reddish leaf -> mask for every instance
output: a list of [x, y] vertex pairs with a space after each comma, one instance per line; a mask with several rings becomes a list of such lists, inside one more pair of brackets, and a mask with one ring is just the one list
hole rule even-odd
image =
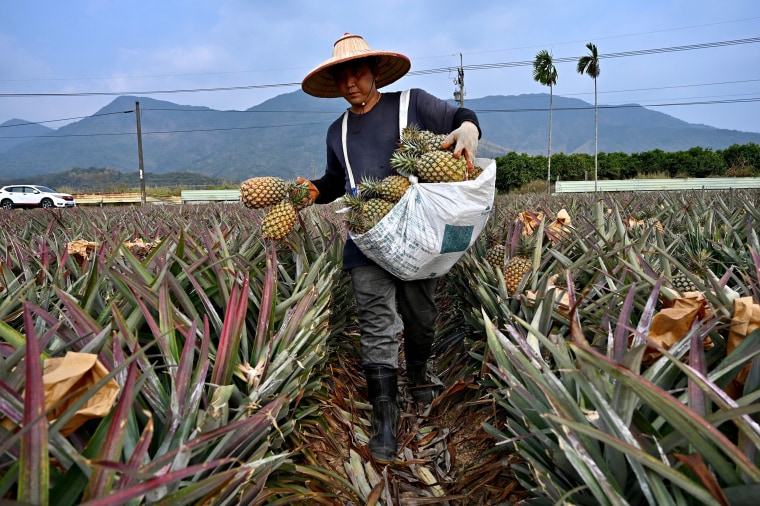
[[[120, 458], [126, 433], [127, 420], [131, 412], [136, 393], [135, 388], [135, 383], [137, 379], [137, 364], [133, 361], [129, 366], [127, 381], [124, 385], [103, 446], [100, 451], [98, 458], [102, 460], [116, 460]], [[113, 472], [100, 468], [96, 468], [91, 475], [88, 485], [84, 493], [84, 499], [104, 496], [110, 492], [115, 477]]]
[[21, 439], [21, 449], [19, 465], [20, 473], [18, 487], [18, 499], [24, 503], [46, 505], [49, 501], [49, 466], [48, 443], [48, 423], [45, 411], [44, 387], [42, 379], [43, 371], [39, 345], [34, 328], [34, 321], [28, 303], [23, 302], [24, 324], [26, 331], [26, 382], [24, 400], [23, 431], [25, 431]]
[[231, 381], [237, 364], [235, 359], [239, 350], [239, 345], [244, 326], [247, 310], [249, 279], [245, 275], [242, 287], [237, 282], [233, 283], [232, 291], [230, 295], [221, 335], [217, 349], [217, 355], [212, 376], [212, 383], [219, 385], [228, 385]]
[[693, 453], [688, 455], [682, 454], [675, 454], [674, 457], [687, 466], [700, 480], [705, 487], [722, 506], [730, 506], [729, 502], [716, 478], [710, 470], [705, 464], [700, 454]]
[[[140, 497], [150, 491], [160, 487], [167, 486], [188, 477], [215, 469], [223, 465], [233, 463], [234, 459], [220, 459], [192, 466], [145, 481], [133, 486], [116, 492], [104, 497], [100, 497], [89, 501], [83, 502], [81, 506], [113, 506], [122, 505], [132, 499]], [[218, 479], [226, 479], [230, 476], [234, 476], [240, 470], [234, 469], [217, 474]]]

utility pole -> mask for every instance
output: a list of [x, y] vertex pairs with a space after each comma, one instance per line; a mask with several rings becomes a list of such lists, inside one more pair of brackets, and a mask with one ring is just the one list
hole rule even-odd
[[464, 72], [462, 64], [462, 55], [460, 52], [460, 65], [458, 68], [458, 76], [454, 83], [459, 87], [454, 93], [454, 99], [460, 103], [460, 107], [464, 107], [464, 98], [465, 94], [464, 87]]
[[138, 145], [139, 176], [140, 181], [141, 203], [144, 207], [146, 203], [146, 193], [144, 177], [144, 173], [143, 152], [142, 148], [141, 125], [141, 117], [139, 100], [137, 101], [135, 110], [136, 116], [137, 139]]

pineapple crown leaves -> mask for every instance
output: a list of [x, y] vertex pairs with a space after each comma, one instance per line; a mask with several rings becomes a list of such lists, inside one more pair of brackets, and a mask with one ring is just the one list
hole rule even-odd
[[367, 229], [367, 225], [364, 218], [360, 213], [356, 212], [351, 212], [345, 215], [345, 220], [350, 231], [355, 234], [361, 234], [365, 233]]
[[381, 194], [381, 190], [382, 180], [378, 178], [369, 176], [371, 177], [366, 177], [357, 185], [357, 189], [360, 195], [364, 197], [379, 197]]
[[410, 184], [408, 177], [397, 174], [392, 174], [382, 179], [372, 177], [368, 177], [362, 180], [357, 186], [360, 195], [365, 198], [381, 198], [393, 202], [398, 202]]
[[348, 193], [343, 196], [343, 201], [347, 207], [353, 211], [358, 212], [362, 212], [365, 200], [360, 196]]
[[403, 145], [405, 141], [408, 142], [418, 141], [422, 139], [422, 130], [420, 126], [416, 124], [411, 124], [402, 129], [401, 134], [400, 145]]
[[284, 200], [288, 201], [299, 211], [311, 203], [308, 200], [310, 196], [310, 190], [308, 182], [299, 183], [293, 182], [289, 182], [287, 195]]
[[416, 168], [417, 156], [411, 153], [401, 150], [397, 150], [392, 154], [389, 165], [401, 175], [409, 177], [408, 176], [416, 175]]

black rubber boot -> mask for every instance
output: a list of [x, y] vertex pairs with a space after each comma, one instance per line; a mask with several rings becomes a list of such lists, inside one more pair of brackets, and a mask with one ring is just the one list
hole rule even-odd
[[395, 459], [397, 446], [396, 438], [399, 416], [399, 412], [396, 400], [397, 392], [397, 370], [384, 367], [366, 367], [365, 371], [369, 397], [373, 409], [371, 418], [372, 434], [368, 444], [374, 459], [381, 463], [390, 463]]
[[407, 362], [407, 378], [409, 385], [409, 390], [415, 402], [429, 404], [436, 397], [435, 387], [428, 376], [427, 371], [427, 362]]

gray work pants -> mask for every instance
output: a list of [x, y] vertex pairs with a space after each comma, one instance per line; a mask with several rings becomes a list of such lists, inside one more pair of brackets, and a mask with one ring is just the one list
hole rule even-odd
[[351, 277], [357, 303], [360, 332], [360, 338], [363, 366], [378, 366], [398, 369], [399, 343], [397, 335], [403, 328], [406, 361], [424, 362], [429, 358], [435, 333], [435, 327], [438, 311], [435, 302], [436, 279], [405, 281], [398, 279], [376, 265], [369, 265], [354, 268], [350, 270]]

